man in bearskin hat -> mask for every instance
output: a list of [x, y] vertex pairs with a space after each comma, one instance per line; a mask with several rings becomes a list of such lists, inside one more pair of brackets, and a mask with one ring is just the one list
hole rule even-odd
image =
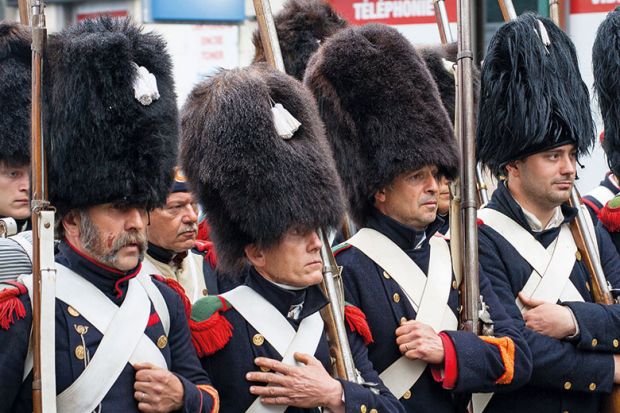
[[454, 412], [459, 409], [452, 396], [478, 391], [508, 390], [524, 384], [531, 370], [529, 350], [493, 292], [484, 274], [480, 274], [480, 291], [489, 306], [496, 336], [477, 337], [474, 333], [458, 331], [459, 286], [452, 272], [450, 249], [445, 239], [435, 233], [444, 221], [436, 216], [440, 177], [454, 178], [458, 173], [459, 160], [452, 128], [434, 83], [423, 61], [407, 40], [394, 29], [379, 24], [342, 30], [327, 41], [309, 63], [305, 80], [317, 99], [346, 189], [353, 218], [362, 229], [356, 235], [336, 248], [336, 259], [342, 267], [347, 301], [360, 307], [367, 317], [374, 341], [368, 346], [369, 358], [385, 383], [409, 412], [427, 411]]
[[606, 154], [610, 170], [598, 186], [584, 196], [583, 201], [589, 208], [595, 221], [599, 219], [604, 227], [610, 232], [616, 248], [620, 253], [620, 194], [620, 185], [618, 178], [620, 170], [620, 86], [617, 79], [620, 68], [620, 48], [619, 44], [620, 36], [620, 7], [617, 7], [614, 11], [610, 12], [598, 29], [592, 52], [592, 59], [594, 78], [594, 87], [603, 119], [605, 130], [601, 135], [603, 148]]
[[192, 91], [183, 110], [181, 156], [189, 181], [207, 212], [220, 266], [228, 273], [246, 277], [244, 284], [223, 295], [205, 297], [194, 304], [192, 312], [193, 335], [202, 363], [220, 392], [222, 412], [318, 412], [320, 407], [332, 412], [403, 411], [398, 402], [381, 383], [368, 360], [364, 342], [372, 341], [363, 315], [358, 309], [348, 307], [345, 311], [351, 329], [349, 340], [355, 363], [366, 385], [334, 379], [328, 373], [331, 365], [324, 323], [318, 311], [329, 303], [318, 286], [322, 279], [321, 242], [316, 229], [338, 226], [344, 211], [340, 185], [316, 106], [311, 95], [298, 81], [262, 63], [243, 69], [221, 71]]
[[216, 257], [212, 242], [203, 240], [197, 241], [198, 229], [198, 206], [193, 195], [189, 190], [184, 174], [180, 168], [176, 168], [174, 182], [163, 206], [152, 211], [149, 216], [150, 220], [147, 228], [148, 246], [143, 263], [143, 269], [147, 269], [152, 272], [173, 279], [181, 284], [187, 296], [192, 303], [202, 296], [209, 294], [216, 294], [227, 291], [236, 286], [231, 277], [223, 277], [216, 270]]
[[30, 89], [31, 68], [30, 32], [27, 27], [11, 22], [0, 22], [0, 100], [3, 110], [0, 122], [0, 219], [8, 218], [5, 225], [11, 228], [10, 232], [15, 233], [23, 231], [29, 226], [30, 210], [30, 181], [29, 177], [30, 159], [30, 102], [31, 98]]
[[30, 172], [30, 90], [31, 40], [28, 28], [15, 22], [1, 21], [0, 26], [0, 101], [3, 111], [0, 121], [0, 221], [0, 281], [15, 279], [18, 275], [31, 273], [31, 262], [27, 252], [31, 247], [31, 232], [27, 229], [30, 224]]
[[[287, 0], [281, 11], [274, 16], [274, 21], [284, 64], [288, 74], [302, 81], [309, 58], [317, 51], [323, 41], [347, 26], [347, 22], [337, 14], [326, 0]], [[255, 50], [254, 63], [266, 61], [259, 31], [255, 30], [252, 40]]]
[[[576, 178], [576, 160], [593, 146], [595, 138], [587, 88], [580, 76], [574, 47], [568, 36], [549, 19], [526, 14], [500, 28], [491, 40], [482, 70], [480, 106], [477, 135], [479, 159], [495, 174], [503, 177], [487, 208], [479, 211], [479, 259], [502, 303], [526, 339], [532, 352], [534, 367], [530, 383], [510, 394], [495, 394], [486, 410], [494, 412], [600, 412], [602, 399], [620, 379], [620, 306], [594, 304], [591, 289], [591, 278], [571, 233], [571, 226], [579, 212], [567, 204]], [[607, 233], [589, 224], [592, 237], [596, 242], [602, 267], [609, 282], [617, 289], [620, 285], [620, 260]]]
[[[192, 345], [186, 310], [178, 285], [140, 271], [145, 248], [148, 211], [164, 202], [170, 187], [178, 139], [177, 114], [170, 59], [161, 38], [153, 34], [145, 34], [128, 20], [101, 19], [85, 21], [50, 38], [46, 65], [45, 112], [50, 200], [58, 212], [58, 235], [62, 238], [56, 258], [55, 351], [57, 410], [62, 412], [217, 411], [218, 394], [201, 368]], [[0, 356], [0, 412], [32, 412], [32, 366], [28, 355], [32, 316], [31, 302], [32, 278], [28, 276], [0, 293], [0, 345], [4, 350]]]

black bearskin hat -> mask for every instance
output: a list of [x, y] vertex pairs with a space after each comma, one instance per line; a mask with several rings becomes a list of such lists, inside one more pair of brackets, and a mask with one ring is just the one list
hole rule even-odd
[[575, 144], [579, 156], [587, 153], [594, 144], [595, 134], [589, 104], [588, 90], [580, 75], [574, 46], [568, 36], [550, 20], [525, 13], [516, 20], [503, 25], [491, 39], [482, 69], [477, 136], [478, 159], [497, 175], [505, 173], [504, 166], [510, 162], [544, 150], [570, 143]]
[[30, 125], [31, 90], [31, 38], [29, 28], [13, 22], [3, 21], [0, 24], [0, 106], [2, 110], [0, 117], [0, 161], [8, 162], [17, 165], [30, 164], [30, 138], [31, 134]]
[[374, 205], [374, 194], [402, 173], [429, 165], [436, 165], [440, 173], [451, 179], [457, 175], [459, 159], [452, 126], [440, 99], [438, 90], [423, 60], [408, 41], [394, 29], [384, 25], [370, 24], [365, 26], [347, 28], [328, 39], [310, 61], [304, 80], [316, 97], [336, 159], [337, 166], [346, 188], [352, 217], [359, 226], [364, 224]]
[[[416, 48], [425, 62], [437, 86], [444, 106], [452, 123], [454, 124], [455, 116], [455, 90], [456, 92], [454, 72], [445, 65], [456, 65], [457, 59], [458, 47], [457, 43], [451, 43], [446, 45], [420, 46]], [[472, 65], [472, 71], [474, 98], [474, 104], [476, 108], [479, 100], [480, 80], [480, 70], [476, 65]]]
[[594, 77], [594, 87], [604, 124], [605, 133], [602, 145], [607, 155], [609, 165], [614, 175], [620, 176], [620, 7], [617, 7], [614, 11], [610, 12], [598, 29], [592, 52], [592, 61]]
[[[73, 208], [82, 208], [105, 203], [138, 206], [151, 209], [164, 203], [172, 185], [172, 176], [176, 161], [178, 141], [178, 116], [171, 61], [162, 38], [152, 33], [145, 33], [129, 19], [113, 19], [105, 17], [82, 22], [50, 37], [48, 50], [47, 81], [45, 90], [48, 107], [47, 115], [50, 199], [62, 214]], [[154, 75], [159, 97], [152, 86], [147, 88], [147, 97], [141, 102], [136, 97], [134, 82], [145, 76], [153, 81], [147, 71]]]
[[[298, 80], [274, 70], [263, 63], [241, 69], [223, 70], [196, 87], [190, 94], [182, 111], [181, 122], [181, 151], [182, 167], [207, 214], [218, 257], [218, 267], [228, 273], [238, 270], [244, 262], [244, 246], [253, 243], [266, 247], [278, 242], [289, 229], [297, 225], [308, 228], [331, 227], [338, 225], [344, 215], [344, 203], [341, 186], [314, 99]], [[281, 138], [276, 131], [271, 109], [274, 103], [281, 105], [302, 124], [290, 139]]]
[[[288, 0], [281, 11], [275, 15], [274, 20], [284, 63], [288, 74], [298, 79], [302, 80], [309, 59], [316, 51], [324, 40], [347, 26], [346, 21], [339, 16], [325, 0]], [[265, 62], [265, 57], [259, 31], [255, 30], [252, 41], [255, 47], [254, 62]]]

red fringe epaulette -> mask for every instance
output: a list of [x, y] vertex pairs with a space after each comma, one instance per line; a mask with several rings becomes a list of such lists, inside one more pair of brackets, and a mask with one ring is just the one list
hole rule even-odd
[[210, 241], [210, 228], [206, 219], [203, 219], [198, 225], [198, 227], [197, 240], [202, 241]]
[[[224, 347], [232, 337], [232, 324], [221, 314], [229, 309], [229, 307], [224, 299], [218, 296], [208, 296], [199, 300], [196, 304], [197, 308], [203, 306], [207, 308], [206, 310], [210, 315], [200, 321], [190, 320], [190, 326], [192, 341], [199, 357], [203, 357], [213, 354]], [[201, 318], [204, 317], [204, 308], [202, 314]], [[214, 300], [219, 299], [219, 304]]]
[[16, 288], [7, 288], [1, 291], [0, 292], [0, 329], [8, 330], [11, 325], [15, 323], [16, 320], [23, 319], [26, 315], [26, 310], [24, 305], [19, 296], [27, 292], [25, 286], [21, 285], [15, 285]]
[[358, 307], [346, 304], [344, 310], [345, 318], [352, 332], [357, 332], [363, 339], [366, 346], [374, 342], [372, 334], [365, 315]]
[[601, 222], [609, 232], [620, 232], [620, 196], [616, 196], [607, 203], [604, 208], [601, 209], [598, 214], [598, 217]]
[[212, 268], [216, 268], [217, 258], [213, 242], [209, 241], [201, 240], [197, 240], [194, 246], [198, 251], [205, 253], [205, 260], [209, 263]]

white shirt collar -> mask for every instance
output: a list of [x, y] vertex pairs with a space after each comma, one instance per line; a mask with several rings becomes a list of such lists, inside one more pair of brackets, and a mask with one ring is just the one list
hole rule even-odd
[[553, 216], [547, 225], [543, 228], [542, 224], [538, 218], [532, 213], [519, 204], [532, 231], [535, 232], [542, 232], [542, 231], [558, 227], [564, 222], [564, 216], [559, 205], [556, 207]]

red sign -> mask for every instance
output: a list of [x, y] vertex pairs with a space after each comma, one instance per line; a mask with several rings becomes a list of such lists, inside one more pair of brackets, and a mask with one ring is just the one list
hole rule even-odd
[[[337, 12], [337, 13], [351, 24], [356, 25], [360, 25], [368, 23], [382, 23], [391, 25], [408, 24], [427, 24], [436, 22], [433, 0], [327, 0]], [[449, 22], [456, 22], [456, 0], [445, 0], [448, 17]]]
[[79, 22], [83, 20], [95, 18], [99, 16], [107, 16], [115, 18], [120, 18], [129, 16], [127, 10], [114, 10], [112, 11], [105, 11], [85, 13], [81, 13], [77, 14], [76, 19]]
[[615, 9], [615, 7], [620, 6], [620, 0], [570, 0], [570, 14], [593, 13], [605, 13], [611, 11]]

